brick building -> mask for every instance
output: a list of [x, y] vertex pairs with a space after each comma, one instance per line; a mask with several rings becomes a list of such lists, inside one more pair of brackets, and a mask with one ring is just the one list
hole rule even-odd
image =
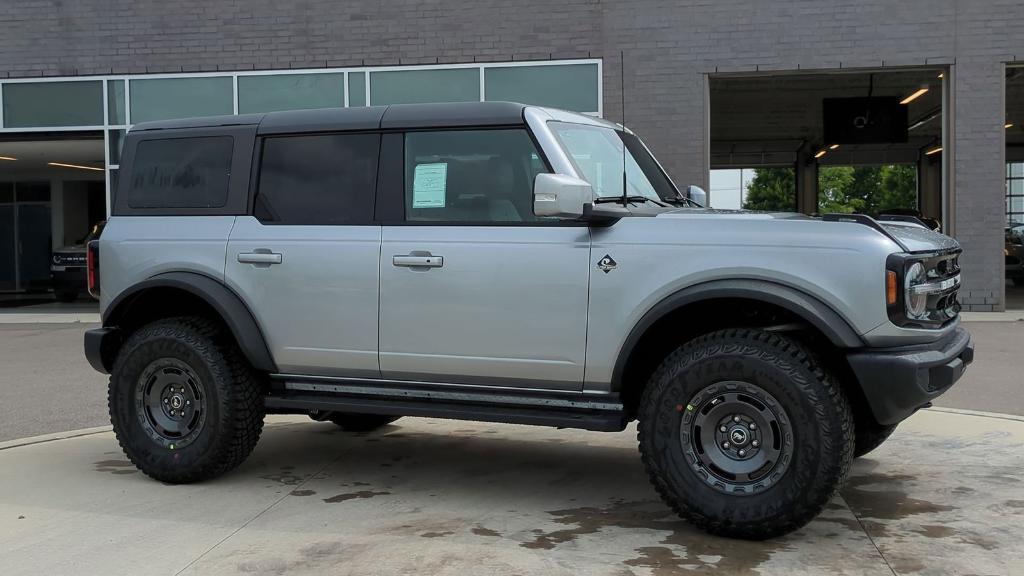
[[[6, 32], [0, 39], [1, 157], [17, 159], [0, 162], [0, 291], [35, 287], [42, 269], [33, 259], [80, 236], [92, 220], [102, 217], [117, 175], [120, 137], [133, 122], [158, 118], [300, 107], [355, 106], [426, 100], [517, 99], [570, 108], [620, 121], [625, 110], [627, 124], [644, 138], [679, 184], [708, 185], [712, 170], [791, 165], [795, 174], [794, 207], [809, 213], [818, 209], [817, 167], [829, 164], [909, 163], [917, 167], [918, 206], [939, 220], [965, 246], [963, 302], [969, 310], [1001, 310], [1015, 298], [1004, 277], [1004, 238], [1007, 219], [1024, 219], [1024, 163], [1024, 87], [1014, 63], [1024, 57], [1024, 4], [1013, 0], [800, 1], [703, 0], [687, 2], [660, 0], [479, 1], [463, 3], [434, 0], [151, 1], [35, 0], [7, 3], [0, 18]], [[927, 93], [908, 105], [914, 126], [906, 143], [834, 149], [820, 136], [820, 102], [823, 97], [885, 95], [904, 97], [922, 85]]]

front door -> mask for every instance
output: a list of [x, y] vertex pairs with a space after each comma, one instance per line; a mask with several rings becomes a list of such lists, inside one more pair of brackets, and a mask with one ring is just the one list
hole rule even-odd
[[573, 390], [581, 390], [584, 374], [590, 239], [589, 228], [535, 217], [532, 208], [532, 177], [546, 168], [527, 132], [521, 129], [418, 132], [406, 134], [404, 152], [404, 219], [383, 227], [380, 260], [380, 365], [383, 378], [459, 384], [476, 384]]
[[226, 280], [246, 302], [260, 326], [280, 372], [319, 375], [378, 378], [378, 264], [381, 228], [372, 222], [380, 135], [376, 134], [327, 134], [319, 135], [278, 136], [263, 138], [254, 216], [238, 216], [227, 245]]

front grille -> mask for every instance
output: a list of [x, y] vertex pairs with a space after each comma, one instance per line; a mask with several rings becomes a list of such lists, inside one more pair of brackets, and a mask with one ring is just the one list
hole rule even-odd
[[75, 266], [86, 267], [86, 255], [83, 253], [58, 253], [53, 254], [52, 261], [54, 265], [63, 266]]

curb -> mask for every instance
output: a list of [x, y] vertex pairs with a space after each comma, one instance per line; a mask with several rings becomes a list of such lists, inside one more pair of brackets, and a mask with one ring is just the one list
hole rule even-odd
[[104, 426], [54, 433], [0, 442], [0, 451], [25, 446], [85, 436], [98, 434], [112, 431], [112, 426]]
[[89, 323], [99, 323], [100, 319], [99, 314], [89, 313], [56, 313], [52, 314], [36, 313], [27, 313], [13, 312], [11, 313], [0, 313], [0, 324], [66, 324]]
[[924, 410], [935, 412], [940, 412], [958, 415], [962, 415], [989, 418], [1007, 420], [1019, 422], [1024, 422], [1024, 416], [1009, 414], [970, 410], [932, 406]]

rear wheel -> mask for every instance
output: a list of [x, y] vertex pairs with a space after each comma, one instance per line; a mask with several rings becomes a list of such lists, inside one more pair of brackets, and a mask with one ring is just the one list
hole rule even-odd
[[354, 413], [314, 411], [309, 416], [316, 421], [328, 421], [332, 422], [344, 430], [355, 432], [369, 431], [377, 429], [398, 420], [400, 416]]
[[806, 524], [824, 508], [846, 477], [852, 457], [853, 441], [852, 417], [847, 401], [838, 385], [817, 365], [808, 351], [796, 342], [777, 334], [751, 329], [728, 329], [705, 335], [682, 346], [668, 357], [651, 378], [640, 404], [638, 434], [642, 458], [652, 481], [662, 498], [687, 520], [712, 533], [731, 537], [762, 539], [785, 534]]
[[262, 431], [264, 412], [262, 379], [247, 363], [233, 341], [217, 324], [203, 318], [181, 317], [156, 321], [141, 328], [131, 335], [118, 354], [109, 383], [108, 402], [114, 431], [125, 454], [144, 473], [158, 480], [171, 483], [188, 483], [216, 477], [238, 466], [254, 448]]

